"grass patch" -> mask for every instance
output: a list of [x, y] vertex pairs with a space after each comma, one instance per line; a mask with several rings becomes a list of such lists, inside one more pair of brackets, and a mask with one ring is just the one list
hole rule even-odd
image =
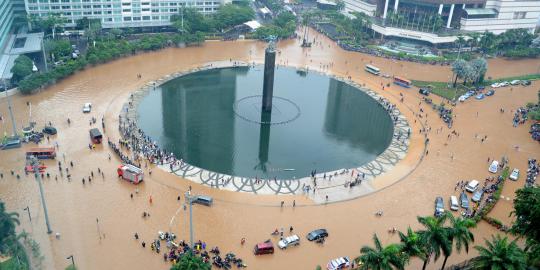
[[489, 85], [495, 82], [509, 81], [516, 80], [536, 80], [540, 79], [540, 74], [529, 74], [525, 75], [517, 76], [503, 78], [497, 79], [486, 80], [484, 83], [485, 85]]
[[456, 88], [448, 87], [448, 82], [437, 82], [421, 81], [413, 80], [412, 82], [414, 86], [421, 88], [429, 88], [432, 93], [448, 100], [452, 100], [462, 95], [468, 91], [468, 89], [462, 85], [458, 85]]

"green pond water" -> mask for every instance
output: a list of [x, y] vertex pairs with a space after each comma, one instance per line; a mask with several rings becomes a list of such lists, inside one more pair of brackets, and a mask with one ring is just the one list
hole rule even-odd
[[347, 84], [315, 72], [301, 73], [294, 69], [279, 67], [275, 73], [273, 108], [271, 114], [262, 114], [260, 109], [262, 90], [263, 66], [257, 66], [250, 68], [244, 67], [216, 69], [197, 72], [177, 78], [165, 83], [144, 97], [138, 108], [138, 126], [165, 150], [170, 151], [188, 163], [207, 170], [235, 176], [289, 179], [309, 176], [311, 171], [323, 172], [360, 166], [373, 160], [387, 148], [392, 139], [393, 127], [390, 116], [376, 101], [363, 92]]

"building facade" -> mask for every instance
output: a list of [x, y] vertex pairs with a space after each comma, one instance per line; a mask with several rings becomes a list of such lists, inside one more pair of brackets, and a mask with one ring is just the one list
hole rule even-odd
[[167, 26], [171, 24], [170, 21], [171, 16], [179, 13], [180, 9], [185, 6], [195, 8], [202, 13], [214, 13], [221, 5], [232, 2], [230, 0], [24, 0], [26, 4], [26, 10], [28, 14], [33, 14], [39, 16], [46, 16], [51, 13], [60, 13], [67, 21], [66, 26], [76, 26], [76, 21], [85, 17], [89, 19], [97, 19], [101, 21], [104, 28], [130, 27], [142, 27]]
[[349, 13], [361, 12], [373, 17], [373, 30], [384, 36], [394, 36], [424, 41], [434, 44], [441, 43], [446, 43], [454, 41], [457, 35], [462, 32], [481, 32], [488, 31], [498, 34], [510, 29], [523, 28], [533, 32], [540, 17], [540, 0], [344, 0], [346, 5], [345, 11]]
[[0, 54], [3, 50], [3, 49], [9, 38], [9, 35], [12, 27], [14, 15], [12, 3], [11, 1], [2, 0], [1, 2], [0, 0]]

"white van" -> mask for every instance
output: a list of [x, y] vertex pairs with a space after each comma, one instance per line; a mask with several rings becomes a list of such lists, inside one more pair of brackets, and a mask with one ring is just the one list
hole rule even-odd
[[479, 185], [479, 182], [477, 180], [473, 180], [469, 182], [466, 186], [466, 190], [472, 193], [473, 192], [475, 192]]
[[497, 173], [499, 165], [499, 162], [496, 160], [494, 160], [491, 164], [488, 169], [489, 172], [493, 173]]
[[460, 210], [459, 209], [459, 205], [458, 200], [456, 196], [450, 196], [450, 209], [454, 211]]

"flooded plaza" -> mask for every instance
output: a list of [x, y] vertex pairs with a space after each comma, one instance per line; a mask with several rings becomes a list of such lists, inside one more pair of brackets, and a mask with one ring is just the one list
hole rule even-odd
[[[298, 39], [278, 43], [277, 65], [305, 68], [344, 77], [351, 76], [353, 81], [373, 90], [396, 105], [409, 122], [412, 132], [407, 155], [391, 170], [374, 179], [371, 184], [376, 191], [356, 199], [324, 204], [300, 193], [295, 195], [270, 195], [225, 191], [193, 183], [152, 165], [145, 168], [145, 182], [137, 186], [118, 179], [116, 173], [120, 161], [105, 142], [90, 151], [88, 129], [100, 126], [102, 116], [105, 124], [104, 137], [116, 143], [120, 137], [118, 129], [120, 112], [133, 91], [175, 72], [184, 71], [216, 61], [262, 62], [266, 44], [254, 41], [206, 42], [203, 46], [164, 50], [133, 56], [87, 69], [31, 96], [11, 96], [18, 128], [28, 123], [31, 103], [31, 119], [40, 127], [51, 121], [60, 132], [41, 143], [48, 146], [58, 142], [57, 159], [44, 161], [51, 176], [43, 181], [53, 234], [47, 234], [37, 186], [32, 175], [24, 175], [25, 150], [34, 146], [29, 143], [20, 148], [0, 152], [0, 195], [8, 210], [20, 212], [21, 228], [25, 230], [40, 243], [46, 269], [63, 269], [71, 262], [65, 258], [73, 254], [78, 269], [169, 269], [170, 263], [164, 262], [161, 255], [141, 246], [141, 241], [151, 242], [159, 231], [172, 231], [181, 239], [189, 240], [188, 213], [183, 210], [185, 192], [191, 187], [193, 193], [209, 195], [215, 199], [212, 207], [194, 206], [194, 238], [206, 242], [208, 247], [218, 246], [224, 252], [233, 252], [247, 263], [249, 269], [313, 269], [338, 256], [357, 257], [362, 245], [372, 245], [372, 235], [376, 232], [384, 244], [398, 241], [398, 235], [387, 233], [392, 226], [400, 230], [420, 227], [415, 217], [432, 215], [434, 198], [460, 194], [453, 189], [457, 181], [475, 179], [482, 180], [489, 175], [486, 160], [508, 155], [511, 166], [526, 172], [527, 158], [539, 158], [540, 146], [530, 139], [527, 126], [512, 127], [512, 110], [537, 100], [538, 81], [527, 87], [500, 88], [494, 96], [482, 101], [470, 100], [453, 108], [456, 116], [452, 130], [448, 129], [435, 112], [422, 101], [417, 91], [393, 85], [382, 90], [381, 84], [391, 83], [391, 79], [373, 76], [363, 71], [364, 64], [372, 63], [385, 73], [420, 80], [448, 81], [452, 75], [449, 66], [438, 66], [396, 61], [341, 50], [336, 44], [314, 32], [317, 43], [310, 49], [301, 48]], [[253, 256], [253, 245], [267, 239], [278, 240], [269, 234], [277, 228], [290, 226], [302, 238], [300, 246], [266, 256]], [[538, 73], [540, 61], [536, 59], [513, 61], [495, 59], [488, 61], [488, 77], [496, 78]], [[524, 185], [522, 179], [516, 182], [507, 181], [502, 192], [503, 197], [489, 215], [509, 224], [515, 190]], [[326, 227], [330, 236], [323, 245], [305, 241], [304, 237], [310, 230]], [[477, 244], [483, 244], [483, 240], [498, 231], [483, 221], [473, 231]], [[466, 254], [454, 252], [448, 260], [448, 265], [460, 262], [475, 255], [475, 249]], [[75, 165], [70, 169], [71, 181], [59, 175], [57, 161], [65, 167], [71, 160]], [[424, 134], [418, 132], [423, 127], [431, 127], [426, 154]], [[348, 196], [349, 189], [333, 190], [329, 197]], [[93, 102], [91, 114], [83, 114], [81, 110], [84, 102]], [[7, 116], [6, 98], [0, 99], [0, 115]], [[10, 132], [11, 126], [5, 116], [1, 131]], [[414, 259], [408, 269], [419, 269], [421, 262]], [[443, 263], [440, 258], [436, 263], [429, 263], [428, 269], [435, 269]], [[23, 210], [27, 205], [31, 209], [32, 223]], [[91, 183], [80, 181], [96, 173]], [[98, 124], [89, 124], [91, 117], [98, 118]], [[326, 196], [322, 188], [314, 196]], [[142, 212], [150, 212], [150, 217], [142, 219]], [[11, 170], [20, 175], [20, 180], [10, 174]], [[132, 237], [136, 231], [141, 238], [137, 241]], [[385, 215], [378, 217], [373, 214], [382, 210]], [[460, 136], [448, 136], [454, 129]], [[432, 97], [436, 104], [442, 101], [437, 97]], [[103, 177], [97, 175], [98, 170], [105, 172]], [[241, 238], [246, 238], [246, 244], [240, 245]], [[481, 136], [488, 136], [484, 142], [479, 141]], [[405, 99], [400, 102], [400, 92]], [[58, 231], [60, 239], [54, 237]]]

